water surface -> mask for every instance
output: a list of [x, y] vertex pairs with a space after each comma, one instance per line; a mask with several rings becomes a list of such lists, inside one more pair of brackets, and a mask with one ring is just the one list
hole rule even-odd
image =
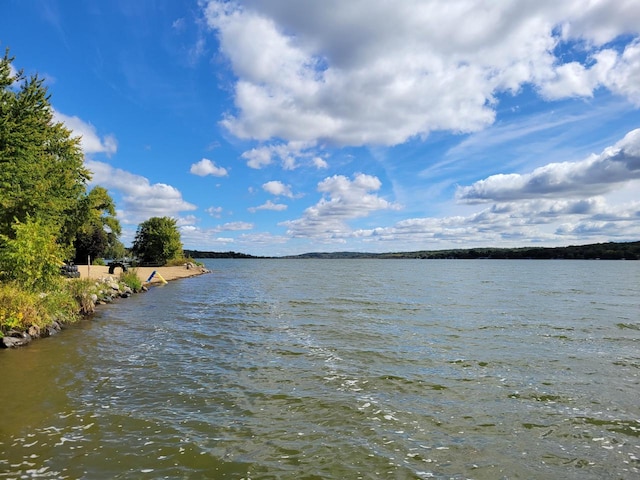
[[208, 260], [212, 274], [174, 282], [100, 309], [93, 319], [21, 350], [0, 351], [3, 385], [0, 393], [0, 478], [61, 478], [398, 479], [537, 479], [637, 479], [640, 469], [640, 291], [640, 262], [568, 261], [272, 260]]

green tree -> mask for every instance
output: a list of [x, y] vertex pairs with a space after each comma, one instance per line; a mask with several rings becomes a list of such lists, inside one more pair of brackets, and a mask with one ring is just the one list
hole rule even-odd
[[43, 224], [40, 220], [28, 217], [25, 223], [17, 222], [13, 224], [14, 238], [10, 238], [5, 235], [0, 235], [0, 268], [1, 278], [6, 281], [14, 281], [23, 288], [32, 291], [50, 290], [60, 279], [60, 267], [62, 263], [62, 249], [56, 241], [53, 226]]
[[121, 225], [116, 217], [115, 204], [104, 187], [95, 186], [81, 202], [77, 219], [82, 223], [78, 228], [74, 244], [76, 252], [75, 259], [76, 263], [85, 263], [89, 256], [93, 259], [104, 256], [107, 251], [119, 251], [124, 248], [118, 238], [121, 232]]
[[13, 228], [14, 222], [27, 223], [29, 218], [41, 226], [49, 226], [56, 235], [56, 240], [64, 247], [70, 246], [76, 234], [78, 213], [82, 199], [86, 196], [86, 183], [91, 174], [84, 166], [84, 158], [78, 138], [71, 137], [71, 132], [60, 123], [55, 123], [47, 91], [42, 79], [36, 75], [26, 78], [22, 71], [12, 75], [11, 65], [14, 59], [7, 50], [0, 60], [0, 234], [12, 240], [19, 230]]
[[150, 263], [163, 265], [172, 259], [179, 258], [183, 255], [183, 248], [179, 231], [177, 227], [176, 220], [168, 217], [152, 217], [138, 226], [133, 246], [133, 252], [142, 263]]

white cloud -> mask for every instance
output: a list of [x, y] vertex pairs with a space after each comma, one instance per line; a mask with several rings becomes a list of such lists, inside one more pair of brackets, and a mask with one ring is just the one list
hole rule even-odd
[[[234, 92], [236, 110], [227, 114], [221, 123], [237, 137], [265, 142], [314, 142], [320, 145], [396, 145], [416, 137], [423, 138], [433, 131], [476, 132], [495, 122], [497, 95], [505, 91], [516, 92], [529, 83], [546, 98], [589, 97], [602, 86], [640, 106], [640, 43], [640, 3], [609, 0], [585, 3], [581, 0], [509, 2], [462, 0], [454, 2], [419, 0], [397, 2], [354, 0], [346, 3], [340, 0], [284, 2], [276, 0], [238, 2], [210, 1], [205, 7], [206, 22], [219, 36], [221, 52], [227, 57], [237, 77]], [[245, 154], [250, 166], [258, 169], [274, 161], [272, 146], [264, 145]], [[608, 42], [622, 38], [624, 49], [614, 49]], [[570, 60], [564, 62], [563, 53], [571, 50]], [[296, 163], [289, 160], [282, 164], [290, 169]]]
[[223, 177], [229, 175], [226, 169], [222, 167], [218, 167], [215, 163], [208, 159], [204, 158], [198, 162], [191, 165], [190, 169], [190, 173], [200, 176], [205, 176], [209, 175], [219, 177]]
[[376, 192], [381, 188], [381, 181], [376, 177], [363, 174], [356, 174], [353, 180], [341, 175], [330, 176], [318, 184], [318, 190], [324, 194], [323, 198], [315, 205], [306, 209], [302, 218], [281, 223], [288, 228], [288, 234], [294, 237], [337, 238], [348, 236], [351, 231], [347, 221], [365, 217], [376, 211], [382, 210], [399, 209], [399, 206], [384, 199], [371, 192]]
[[221, 214], [222, 214], [223, 208], [221, 207], [216, 207], [212, 206], [204, 210], [206, 213], [215, 218], [220, 218]]
[[317, 157], [317, 156], [312, 159], [313, 161], [314, 166], [319, 169], [324, 169], [328, 168], [328, 164], [325, 160], [320, 157]]
[[188, 216], [179, 217], [177, 220], [177, 226], [182, 227], [191, 226], [195, 225], [198, 221], [198, 218], [194, 215], [186, 215]]
[[279, 211], [283, 211], [288, 208], [286, 204], [279, 204], [275, 203], [269, 200], [261, 205], [256, 207], [252, 207], [248, 208], [248, 212], [254, 213], [261, 210]]
[[117, 152], [117, 139], [112, 135], [99, 136], [95, 127], [91, 124], [84, 121], [76, 116], [68, 116], [53, 109], [54, 121], [63, 123], [68, 129], [72, 131], [72, 136], [81, 138], [81, 148], [85, 154], [100, 153], [104, 153], [110, 156]]
[[270, 181], [262, 185], [263, 190], [275, 196], [283, 196], [293, 198], [293, 194], [291, 190], [291, 186], [283, 183], [279, 181]]
[[297, 159], [311, 158], [314, 154], [311, 150], [314, 146], [314, 142], [308, 142], [294, 141], [286, 144], [277, 144], [257, 147], [243, 153], [241, 157], [247, 160], [247, 165], [251, 168], [260, 169], [273, 163], [275, 159], [279, 159], [283, 169], [288, 170], [293, 170], [298, 166]]
[[627, 98], [636, 105], [640, 107], [640, 84], [637, 80], [640, 76], [640, 42], [637, 40], [626, 46], [622, 54], [612, 49], [605, 49], [594, 53], [591, 57], [591, 65], [585, 65], [574, 61], [559, 65], [554, 69], [551, 78], [543, 82], [540, 87], [542, 95], [550, 99], [559, 99], [573, 96], [592, 97], [596, 88], [603, 87], [615, 93]]
[[396, 249], [405, 246], [406, 250], [482, 246], [520, 246], [541, 243], [548, 245], [565, 245], [569, 243], [590, 241], [599, 242], [612, 240], [629, 241], [637, 239], [640, 234], [640, 225], [637, 220], [640, 215], [640, 201], [617, 205], [610, 204], [605, 198], [598, 197], [581, 200], [567, 201], [539, 200], [496, 204], [479, 212], [464, 216], [455, 216], [440, 218], [413, 218], [400, 221], [393, 226], [351, 231], [349, 237], [366, 242], [393, 243]]
[[161, 183], [151, 184], [147, 178], [113, 167], [107, 163], [91, 160], [85, 162], [87, 168], [93, 173], [92, 184], [99, 185], [110, 190], [114, 190], [122, 194], [122, 205], [118, 204], [119, 209], [118, 216], [122, 222], [132, 224], [141, 222], [151, 217], [157, 216], [161, 217], [166, 216], [176, 218], [180, 217], [180, 212], [195, 210], [196, 206], [184, 200], [180, 191], [173, 186]]
[[235, 222], [229, 222], [219, 226], [214, 229], [217, 231], [232, 231], [251, 230], [255, 227], [252, 223], [240, 221]]
[[503, 174], [495, 175], [479, 181], [468, 187], [460, 187], [457, 192], [457, 198], [468, 203], [495, 201], [507, 201], [545, 197], [555, 198], [578, 197], [586, 197], [612, 191], [620, 184], [635, 179], [640, 179], [640, 128], [630, 132], [620, 141], [613, 146], [606, 149], [599, 155], [593, 155], [584, 160], [577, 162], [552, 163], [536, 169], [527, 174]]

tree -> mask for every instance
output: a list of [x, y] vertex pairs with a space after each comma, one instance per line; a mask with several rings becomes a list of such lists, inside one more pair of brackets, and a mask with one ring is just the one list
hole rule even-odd
[[93, 259], [104, 256], [107, 251], [123, 251], [124, 247], [118, 239], [121, 232], [121, 227], [116, 215], [115, 204], [105, 188], [96, 185], [80, 203], [78, 215], [80, 226], [78, 227], [74, 245], [76, 253], [75, 258], [76, 263], [84, 263], [89, 256]]
[[169, 217], [152, 217], [138, 226], [133, 246], [133, 252], [142, 263], [150, 263], [164, 265], [170, 260], [181, 257], [184, 254], [179, 231], [176, 224], [176, 220]]
[[76, 234], [78, 213], [82, 199], [86, 194], [86, 184], [91, 174], [84, 166], [84, 158], [78, 138], [71, 136], [71, 132], [61, 123], [55, 123], [46, 87], [37, 75], [26, 78], [22, 71], [12, 75], [11, 65], [14, 59], [7, 50], [0, 62], [0, 233], [13, 240], [18, 231], [12, 227], [16, 223], [28, 223], [28, 218], [42, 226], [51, 227], [51, 231], [56, 233], [56, 240], [63, 247], [70, 246]]

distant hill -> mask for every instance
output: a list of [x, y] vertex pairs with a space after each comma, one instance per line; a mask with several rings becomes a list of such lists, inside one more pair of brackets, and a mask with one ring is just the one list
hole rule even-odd
[[315, 252], [292, 256], [274, 257], [260, 257], [234, 252], [213, 252], [194, 250], [184, 250], [185, 255], [194, 258], [273, 258], [296, 259], [568, 259], [640, 260], [640, 241], [619, 243], [612, 242], [577, 246], [555, 247], [485, 248], [434, 250], [425, 250], [409, 252], [379, 253], [355, 252]]
[[489, 259], [575, 259], [640, 260], [640, 241], [636, 242], [618, 243], [613, 242], [578, 246], [556, 247], [490, 248], [455, 249], [441, 250], [428, 250], [408, 252], [384, 253], [361, 253], [357, 252], [309, 253], [281, 258], [291, 258], [350, 259], [476, 259], [484, 258]]

